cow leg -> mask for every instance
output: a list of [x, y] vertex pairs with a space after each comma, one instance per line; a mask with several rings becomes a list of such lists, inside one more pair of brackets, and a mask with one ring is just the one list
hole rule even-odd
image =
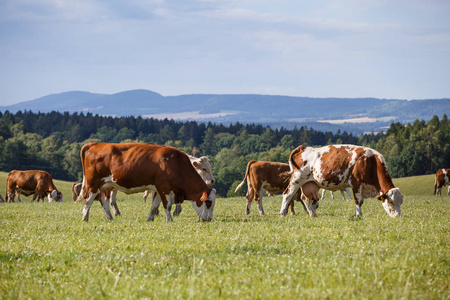
[[[159, 197], [158, 203], [154, 212], [154, 215], [158, 216], [159, 214], [159, 207], [161, 200]], [[154, 203], [155, 201], [155, 197], [156, 199], [157, 195], [155, 192], [151, 191], [149, 192], [153, 194], [152, 199], [152, 208]]]
[[85, 202], [84, 208], [83, 209], [83, 213], [82, 220], [87, 222], [89, 219], [89, 211], [92, 204], [95, 198], [98, 193], [99, 192], [95, 193], [91, 192], [90, 191], [88, 199]]
[[363, 217], [361, 207], [363, 205], [364, 199], [362, 195], [362, 187], [360, 187], [358, 192], [355, 192], [354, 190], [355, 201], [356, 207], [355, 216], [358, 217]]
[[322, 189], [322, 192], [320, 200], [323, 200], [326, 190], [324, 189]]
[[150, 213], [148, 218], [147, 221], [154, 221], [154, 216], [156, 215], [156, 211], [157, 211], [159, 206], [161, 202], [161, 198], [159, 194], [157, 192], [153, 197], [152, 205]]
[[9, 203], [14, 202], [14, 198], [15, 192], [10, 192], [12, 193], [7, 193], [6, 198], [6, 203]]
[[171, 194], [167, 195], [163, 195], [162, 199], [163, 205], [165, 209], [166, 217], [166, 222], [173, 222], [173, 219], [171, 215], [171, 208], [174, 202], [174, 196], [172, 192]]
[[436, 196], [441, 196], [441, 193], [442, 187], [438, 187], [436, 194]]
[[316, 210], [316, 209], [318, 206], [318, 201], [314, 199], [310, 199], [303, 194], [302, 193], [301, 199], [302, 199], [306, 209], [308, 213], [311, 217], [317, 217]]
[[290, 203], [289, 207], [290, 209], [291, 214], [294, 215], [295, 215], [294, 205], [294, 201], [292, 200]]
[[256, 195], [255, 196], [256, 201], [258, 205], [258, 208], [260, 215], [264, 215], [263, 204], [262, 205], [263, 195], [263, 188], [262, 186], [258, 194]]
[[346, 190], [349, 200], [352, 200], [351, 192], [350, 188], [346, 188]]
[[332, 191], [330, 191], [332, 200], [334, 200], [334, 192]]
[[340, 192], [343, 199], [344, 200], [346, 200], [345, 192], [346, 191], [342, 190]]
[[450, 195], [450, 187], [449, 185], [447, 195]]
[[18, 202], [21, 202], [20, 195], [20, 193], [17, 193], [17, 198]]
[[109, 201], [111, 205], [114, 215], [114, 216], [118, 216], [121, 215], [121, 214], [118, 208], [116, 200], [117, 190], [112, 190], [111, 192]]
[[246, 209], [245, 213], [246, 215], [250, 214], [250, 210], [252, 201], [253, 201], [254, 195], [253, 189], [249, 186], [248, 185], [248, 190], [246, 196]]
[[103, 209], [105, 216], [108, 220], [112, 220], [113, 218], [110, 211], [110, 203], [108, 198], [102, 193], [100, 195], [100, 203]]
[[286, 190], [284, 191], [283, 196], [283, 200], [280, 212], [280, 216], [284, 217], [287, 213], [288, 207], [291, 201], [293, 201], [293, 197], [295, 196], [299, 189], [301, 185], [297, 182], [295, 181], [298, 181], [300, 177], [300, 172], [296, 172], [298, 173], [293, 173], [291, 177], [290, 182]]
[[[146, 201], [147, 197], [151, 194], [149, 193], [153, 193], [153, 192], [149, 190], [145, 190], [143, 193], [143, 202], [146, 203]], [[151, 197], [154, 198], [154, 195]]]
[[181, 204], [176, 204], [176, 206], [173, 214], [174, 218], [175, 216], [179, 216], [182, 210], [182, 208]]

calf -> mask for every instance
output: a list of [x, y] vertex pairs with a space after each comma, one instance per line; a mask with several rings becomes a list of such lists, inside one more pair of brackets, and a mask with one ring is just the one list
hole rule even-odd
[[[441, 195], [441, 191], [444, 186], [449, 184], [449, 177], [450, 169], [439, 169], [436, 173], [434, 189], [434, 193], [433, 194], [437, 196], [437, 195]], [[448, 193], [449, 195], [450, 193], [450, 188], [449, 186]]]
[[15, 193], [27, 196], [33, 195], [32, 201], [36, 200], [36, 199], [44, 201], [44, 197], [47, 196], [49, 202], [58, 201], [62, 201], [62, 193], [58, 191], [53, 182], [51, 175], [44, 171], [37, 170], [21, 171], [13, 170], [8, 175], [7, 179], [6, 202], [14, 202]]
[[[403, 202], [403, 198], [399, 189], [394, 186], [387, 170], [385, 161], [382, 155], [373, 149], [352, 145], [332, 145], [320, 148], [316, 148], [301, 146], [297, 147], [291, 154], [289, 159], [289, 163], [292, 173], [288, 187], [284, 192], [280, 215], [285, 216], [287, 212], [287, 208], [292, 199], [300, 187], [306, 183], [311, 181], [316, 183], [321, 188], [332, 190], [341, 190], [351, 186], [355, 197], [356, 210], [355, 215], [362, 217], [361, 205], [363, 205], [364, 199], [377, 196], [389, 216], [394, 217], [401, 216], [401, 211], [400, 207]], [[315, 208], [312, 201], [306, 201], [305, 205], [308, 211], [311, 216], [315, 215]]]
[[[181, 202], [186, 199], [191, 201], [198, 216], [205, 221], [211, 220], [215, 203], [215, 191], [206, 185], [200, 176], [195, 170], [186, 154], [176, 148], [148, 143], [128, 143], [114, 144], [93, 142], [83, 146], [80, 153], [83, 169], [83, 186], [77, 201], [85, 200], [82, 220], [88, 221], [90, 207], [97, 194], [102, 191], [112, 191], [111, 199], [115, 199], [115, 194], [118, 190], [127, 194], [138, 193], [147, 190], [155, 191], [157, 195], [153, 203], [148, 220], [153, 221], [155, 211], [162, 202], [166, 212], [166, 221], [173, 221], [170, 211], [172, 205]], [[103, 201], [102, 205], [107, 218], [112, 219], [108, 201]]]

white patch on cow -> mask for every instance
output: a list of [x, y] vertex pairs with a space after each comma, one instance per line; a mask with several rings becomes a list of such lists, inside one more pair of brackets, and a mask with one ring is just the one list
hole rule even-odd
[[112, 173], [111, 175], [103, 178], [101, 180], [105, 182], [105, 183], [108, 182], [116, 182], [114, 179]]
[[387, 199], [384, 200], [382, 204], [385, 210], [391, 218], [392, 217], [400, 217], [401, 215], [401, 210], [400, 206], [401, 206], [403, 202], [403, 198], [398, 188], [394, 188], [392, 189], [391, 189], [386, 193]]
[[216, 182], [214, 178], [211, 171], [211, 166], [209, 160], [206, 156], [203, 156], [199, 158], [194, 157], [190, 155], [188, 155], [189, 158], [192, 165], [196, 171], [207, 185], [212, 185]]
[[57, 191], [55, 190], [52, 191], [52, 192], [48, 194], [48, 200], [49, 202], [53, 202], [55, 199], [57, 195]]
[[211, 221], [213, 217], [213, 212], [216, 200], [215, 197], [216, 190], [214, 189], [213, 188], [209, 195], [209, 201], [213, 202], [212, 203], [211, 205], [208, 209], [205, 202], [204, 202], [199, 206], [197, 206], [195, 201], [191, 201], [194, 209], [199, 217], [204, 221]]

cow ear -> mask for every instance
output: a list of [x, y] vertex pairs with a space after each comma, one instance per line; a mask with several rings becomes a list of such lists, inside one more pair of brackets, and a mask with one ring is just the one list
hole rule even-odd
[[386, 194], [384, 194], [378, 197], [376, 198], [380, 201], [383, 201], [388, 198]]
[[208, 195], [206, 191], [204, 191], [201, 198], [199, 199], [202, 201], [208, 201], [209, 199]]
[[199, 168], [198, 162], [196, 160], [195, 162], [194, 160], [193, 165], [195, 168]]

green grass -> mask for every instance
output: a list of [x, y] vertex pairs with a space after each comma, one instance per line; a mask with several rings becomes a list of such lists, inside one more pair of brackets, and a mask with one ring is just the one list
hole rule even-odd
[[[124, 299], [281, 299], [448, 299], [450, 270], [449, 232], [450, 196], [432, 197], [434, 176], [420, 176], [394, 180], [404, 194], [403, 217], [396, 219], [388, 217], [376, 199], [367, 199], [363, 206], [364, 219], [351, 218], [355, 210], [353, 202], [343, 201], [337, 192], [334, 202], [329, 195], [319, 204], [318, 218], [309, 218], [297, 204], [297, 215], [280, 218], [281, 196], [265, 198], [264, 207], [267, 215], [259, 217], [255, 203], [249, 216], [244, 215], [245, 201], [243, 197], [217, 200], [213, 223], [199, 222], [190, 203], [183, 203], [183, 213], [170, 224], [162, 216], [155, 218], [155, 222], [146, 222], [151, 203], [143, 203], [140, 195], [118, 195], [122, 216], [106, 221], [99, 203], [93, 203], [89, 223], [81, 222], [82, 204], [73, 204], [70, 194], [71, 183], [56, 181], [56, 185], [66, 195], [63, 203], [31, 203], [31, 198], [22, 197], [23, 203], [0, 204], [0, 299], [61, 299], [65, 298]], [[0, 191], [4, 196], [6, 175], [0, 172]]]

